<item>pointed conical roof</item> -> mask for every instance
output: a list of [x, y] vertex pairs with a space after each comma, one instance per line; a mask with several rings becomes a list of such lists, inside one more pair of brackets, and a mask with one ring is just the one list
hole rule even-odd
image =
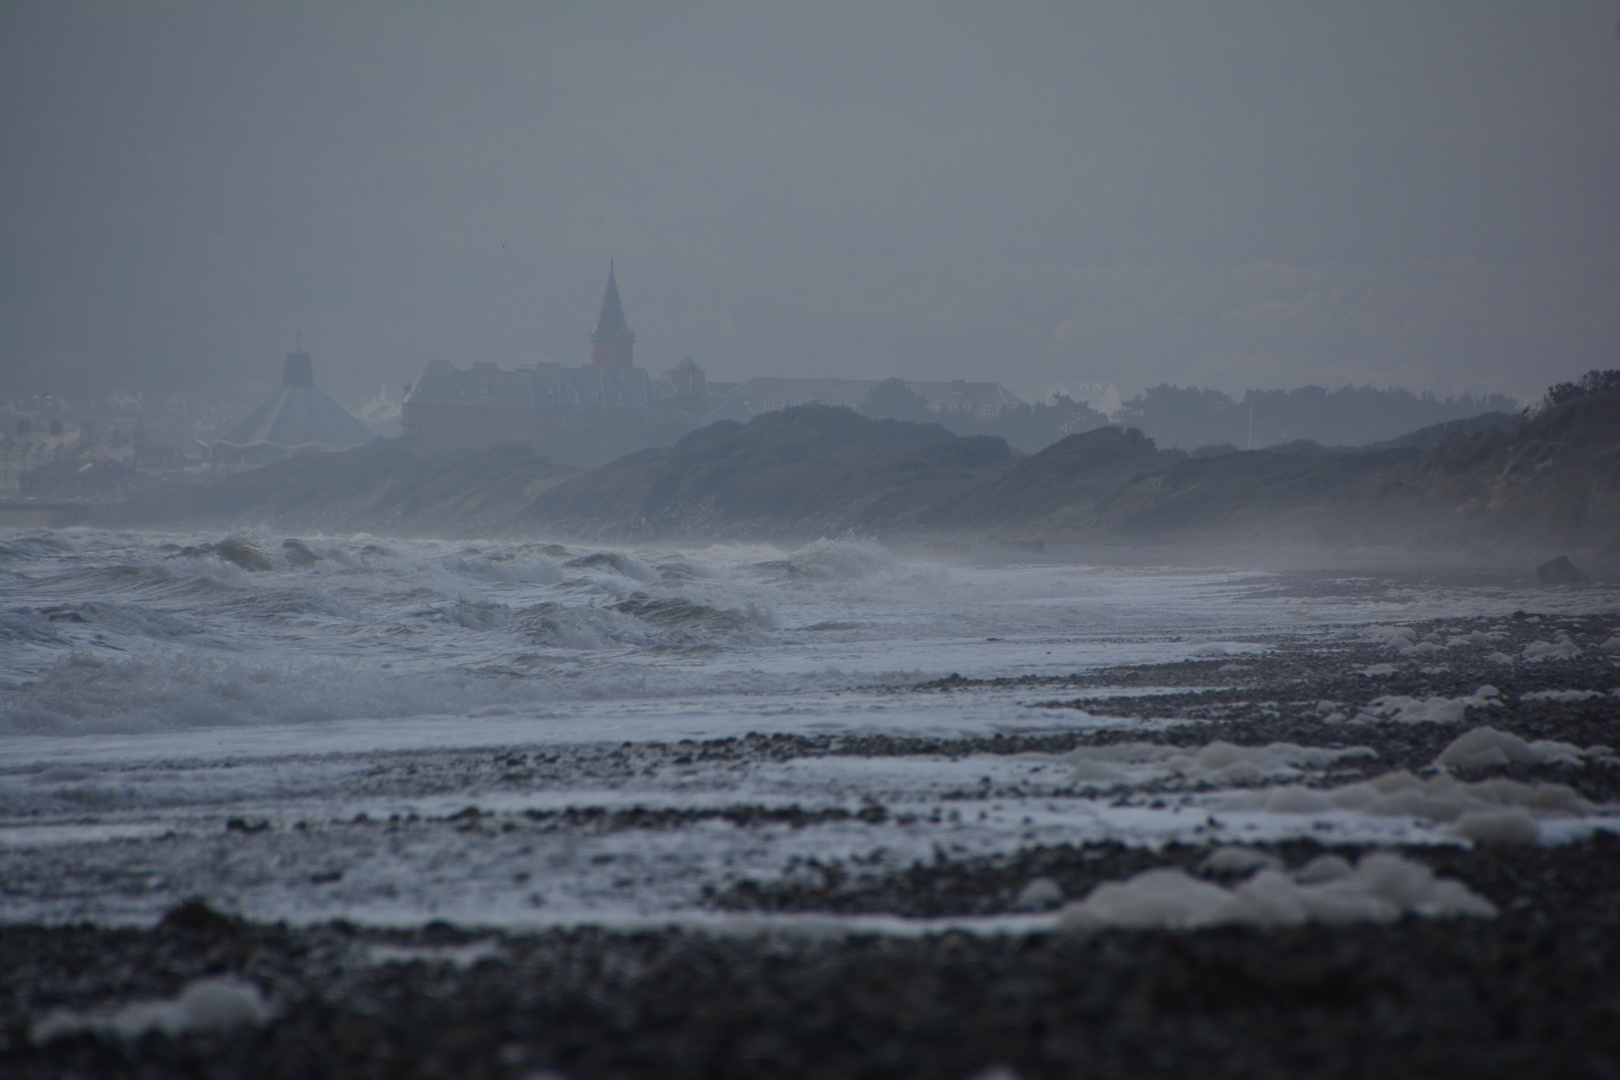
[[234, 426], [225, 437], [214, 444], [240, 449], [256, 445], [268, 445], [287, 449], [320, 447], [330, 449], [342, 449], [371, 441], [370, 430], [340, 405], [314, 386], [310, 355], [301, 350], [287, 355], [283, 387], [277, 395], [254, 410]]
[[627, 324], [615, 278], [612, 262], [610, 259], [610, 271], [597, 325], [592, 336], [630, 336], [632, 332]]

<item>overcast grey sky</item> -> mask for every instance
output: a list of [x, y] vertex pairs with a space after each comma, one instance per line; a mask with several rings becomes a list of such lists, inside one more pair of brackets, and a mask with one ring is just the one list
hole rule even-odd
[[1620, 3], [740, 4], [12, 3], [0, 8], [0, 363], [13, 387], [52, 369], [138, 388], [193, 383], [213, 390], [273, 379], [297, 329], [316, 355], [318, 380], [341, 397], [414, 379], [426, 360], [583, 363], [610, 256], [614, 257], [640, 363], [658, 372], [690, 354], [719, 379], [771, 374], [988, 378], [1032, 395], [1055, 383], [1115, 382], [1126, 393], [1163, 381], [1233, 390], [1347, 382], [1533, 395], [1549, 382], [1620, 361]]

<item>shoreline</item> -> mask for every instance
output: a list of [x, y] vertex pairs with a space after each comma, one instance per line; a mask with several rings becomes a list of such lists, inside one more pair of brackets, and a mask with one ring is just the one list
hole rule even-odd
[[[365, 816], [262, 821], [216, 795], [189, 834], [74, 849], [0, 850], [0, 880], [15, 911], [64, 896], [151, 898], [156, 926], [0, 922], [0, 1075], [20, 1078], [510, 1077], [517, 1080], [659, 1077], [989, 1077], [1615, 1076], [1620, 1069], [1620, 837], [1612, 833], [1620, 780], [1615, 758], [1620, 614], [1427, 616], [1345, 630], [1251, 634], [1223, 644], [1177, 638], [1179, 661], [1098, 667], [1073, 675], [938, 679], [865, 691], [932, 712], [992, 689], [1057, 718], [1045, 727], [985, 733], [871, 730], [360, 751], [326, 757], [354, 779], [328, 781], [352, 800], [361, 784], [381, 798], [454, 800], [430, 815]], [[613, 842], [651, 854], [633, 873], [652, 874], [680, 836], [734, 851], [819, 830], [846, 830], [842, 855], [806, 858], [785, 847], [736, 876], [722, 875], [676, 915], [589, 925], [559, 904], [559, 927], [454, 925], [431, 914], [392, 927], [339, 920], [252, 921], [182, 898], [206, 880], [249, 894], [270, 870], [296, 885], [340, 889], [374, 853], [419, 843], [421, 858], [377, 870], [392, 883], [456, 857], [514, 894], [559, 888], [565, 875], [600, 874], [598, 897], [614, 895]], [[1232, 844], [1297, 876], [1320, 857], [1392, 852], [1479, 896], [1496, 914], [1337, 924], [1066, 931], [1055, 906], [1151, 870], [1179, 868], [1201, 883], [1234, 890], [1258, 864], [1211, 866], [1212, 849]], [[1401, 829], [1324, 830], [1308, 815], [1250, 834], [1231, 824], [1275, 791], [1326, 794], [1404, 769], [1409, 779], [1552, 792], [1565, 809], [1507, 801], [1530, 834], [1467, 839], [1458, 816], [1409, 814]], [[858, 776], [801, 805], [726, 797], [735, 778], [770, 767], [888, 766], [909, 758], [926, 765], [927, 785], [862, 802]], [[1016, 823], [1049, 799], [1094, 805], [1098, 814], [1158, 814], [1157, 834], [1093, 830], [1077, 812], [1059, 844]], [[1233, 775], [1165, 762], [1225, 742], [1253, 751], [1319, 751], [1312, 764]], [[1521, 747], [1549, 739], [1544, 756], [1441, 768], [1436, 763], [1461, 736], [1491, 726]], [[1006, 806], [1006, 847], [930, 851], [928, 829], [1001, 809]], [[199, 988], [242, 1005], [244, 1022], [225, 1031], [186, 1026], [179, 996]], [[308, 757], [265, 755], [254, 766], [307, 780]], [[1283, 603], [1314, 588], [1282, 581], [1260, 592]], [[689, 774], [711, 785], [683, 809], [680, 778]], [[56, 791], [19, 764], [16, 791]], [[1025, 894], [1040, 880], [1057, 899], [1031, 910]], [[213, 761], [239, 785], [247, 766]], [[113, 1015], [140, 1031], [110, 1035]], [[601, 793], [627, 783], [622, 805]]]

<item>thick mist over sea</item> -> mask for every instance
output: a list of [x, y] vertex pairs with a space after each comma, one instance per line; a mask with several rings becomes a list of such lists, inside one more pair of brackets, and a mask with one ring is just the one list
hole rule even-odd
[[1077, 397], [1115, 385], [1125, 398], [1162, 382], [1227, 392], [1368, 384], [1533, 399], [1547, 383], [1610, 365], [1620, 338], [1620, 43], [1613, 4], [539, 4], [375, 5], [10, 3], [0, 13], [0, 236], [0, 393], [173, 393], [247, 407], [263, 397], [299, 330], [319, 361], [321, 382], [348, 407], [416, 378], [426, 361], [581, 364], [608, 258], [616, 258], [643, 364], [657, 373], [690, 355], [717, 380], [761, 376], [996, 379], [1031, 401], [1058, 384]]

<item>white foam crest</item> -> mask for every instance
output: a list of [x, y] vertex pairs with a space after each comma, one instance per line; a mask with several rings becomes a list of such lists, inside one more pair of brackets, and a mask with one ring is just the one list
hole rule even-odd
[[411, 613], [413, 619], [429, 620], [476, 631], [494, 630], [510, 625], [515, 617], [512, 609], [505, 604], [493, 601], [462, 598], [453, 602], [441, 603]]
[[240, 586], [247, 579], [247, 572], [231, 563], [212, 558], [165, 557], [147, 552], [140, 552], [117, 562], [98, 564], [88, 562], [64, 569], [41, 582], [65, 599], [84, 597], [104, 600], [127, 594], [146, 600], [170, 598], [196, 598], [226, 592]]
[[791, 577], [823, 581], [859, 581], [881, 576], [892, 578], [912, 573], [914, 569], [901, 563], [881, 544], [872, 540], [841, 537], [818, 539], [793, 551], [784, 559], [759, 564], [766, 569], [783, 571]]
[[527, 638], [536, 645], [565, 650], [596, 651], [628, 647], [647, 648], [660, 643], [660, 636], [654, 629], [635, 617], [606, 607], [568, 607], [546, 604], [518, 614], [517, 620]]
[[564, 562], [562, 568], [580, 575], [596, 578], [607, 576], [615, 576], [643, 583], [649, 583], [660, 580], [661, 575], [635, 555], [617, 550], [587, 552]]
[[487, 551], [471, 546], [441, 560], [445, 567], [454, 573], [481, 582], [495, 582], [513, 584], [554, 585], [566, 580], [568, 576], [557, 559], [532, 546], [524, 546], [512, 551], [498, 549]]
[[14, 565], [31, 560], [59, 558], [62, 554], [79, 549], [72, 532], [55, 530], [43, 531], [21, 531], [0, 529], [0, 565]]

